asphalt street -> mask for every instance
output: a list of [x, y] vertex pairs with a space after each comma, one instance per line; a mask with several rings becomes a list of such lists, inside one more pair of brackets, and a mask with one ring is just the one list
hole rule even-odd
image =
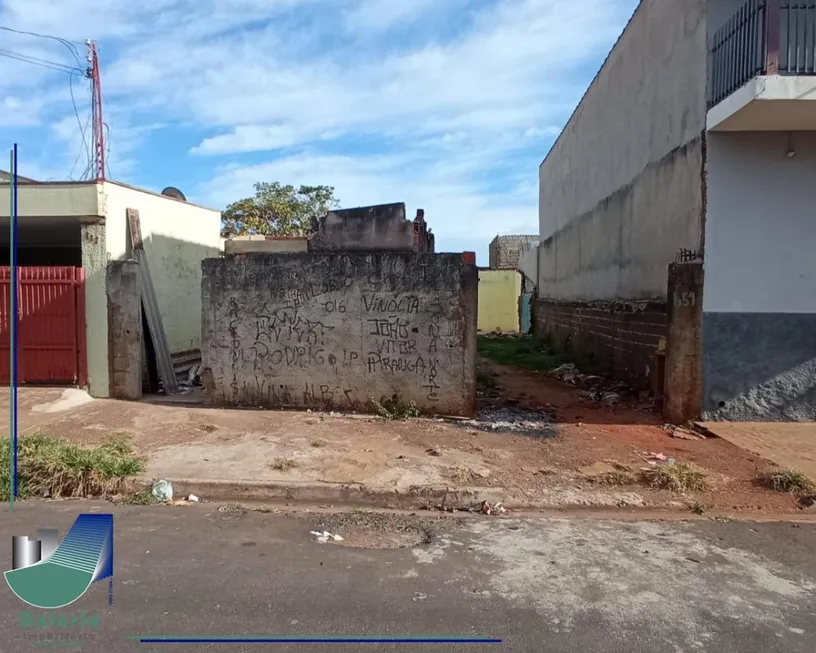
[[[341, 519], [333, 529], [348, 536], [343, 542], [318, 543], [311, 534], [326, 518], [221, 510], [209, 503], [191, 507], [116, 507], [103, 503], [78, 502], [46, 503], [23, 503], [0, 517], [6, 569], [11, 569], [11, 535], [36, 535], [37, 528], [68, 529], [79, 512], [113, 512], [115, 528], [113, 603], [108, 605], [108, 582], [95, 583], [80, 600], [57, 613], [68, 625], [37, 623], [45, 614], [24, 604], [4, 586], [0, 593], [0, 652], [11, 653], [69, 646], [72, 650], [113, 652], [264, 651], [392, 651], [637, 652], [716, 651], [720, 653], [813, 652], [816, 648], [816, 526], [803, 524], [696, 521], [676, 522], [471, 516], [420, 524], [405, 515], [389, 524], [363, 516], [347, 529]], [[379, 643], [267, 643], [193, 644], [140, 642], [140, 638], [240, 637], [496, 638], [502, 643], [383, 644]], [[413, 537], [416, 546], [385, 549], [376, 547], [396, 544]]]

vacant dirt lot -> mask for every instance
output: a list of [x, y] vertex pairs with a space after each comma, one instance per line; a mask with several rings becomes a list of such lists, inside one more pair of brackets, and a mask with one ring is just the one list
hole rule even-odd
[[[695, 504], [711, 513], [743, 512], [768, 515], [800, 510], [793, 495], [772, 492], [758, 485], [758, 476], [770, 467], [765, 460], [718, 438], [675, 439], [649, 405], [627, 404], [625, 398], [612, 407], [592, 400], [574, 387], [536, 373], [481, 361], [481, 410], [487, 421], [472, 423], [432, 419], [388, 421], [376, 417], [288, 411], [227, 410], [100, 400], [51, 413], [62, 391], [24, 388], [21, 392], [20, 432], [43, 432], [87, 443], [97, 443], [112, 435], [131, 435], [138, 450], [149, 458], [147, 475], [153, 477], [238, 481], [359, 483], [374, 488], [404, 491], [419, 487], [500, 487], [517, 500], [541, 505], [648, 506], [686, 509]], [[705, 471], [711, 488], [701, 493], [678, 494], [652, 489], [640, 482], [626, 483], [626, 477], [637, 477], [651, 452], [695, 464]], [[532, 428], [521, 428], [512, 419], [538, 419]], [[624, 474], [613, 474], [614, 484], [608, 483], [610, 470]]]

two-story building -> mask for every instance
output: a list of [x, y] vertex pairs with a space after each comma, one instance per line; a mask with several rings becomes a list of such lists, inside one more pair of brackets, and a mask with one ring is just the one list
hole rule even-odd
[[[643, 0], [539, 170], [539, 245], [536, 329], [594, 353], [614, 374], [661, 389], [677, 415], [738, 420], [816, 420], [816, 0]], [[678, 273], [686, 285], [669, 294], [669, 265], [699, 267], [699, 274]]]

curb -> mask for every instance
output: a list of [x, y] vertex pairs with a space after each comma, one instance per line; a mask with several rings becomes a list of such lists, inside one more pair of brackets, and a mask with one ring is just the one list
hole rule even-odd
[[[414, 486], [406, 490], [366, 486], [362, 484], [345, 484], [308, 481], [270, 482], [200, 479], [167, 479], [173, 486], [175, 498], [182, 498], [192, 493], [197, 495], [203, 503], [279, 503], [329, 506], [340, 508], [361, 508], [412, 511], [430, 509], [440, 509], [445, 512], [455, 512], [462, 508], [477, 507], [486, 501], [492, 506], [499, 502], [508, 510], [519, 514], [549, 512], [560, 514], [566, 511], [576, 512], [588, 517], [608, 517], [611, 513], [619, 519], [652, 519], [709, 520], [721, 517], [730, 520], [753, 522], [774, 521], [816, 523], [816, 514], [803, 514], [799, 511], [771, 516], [718, 509], [705, 516], [696, 516], [685, 509], [661, 505], [617, 505], [613, 503], [589, 504], [551, 496], [537, 500], [510, 494], [506, 488], [494, 487], [474, 487], [452, 488], [428, 486]], [[155, 478], [135, 478], [128, 486], [132, 492], [153, 484]]]
[[[296, 481], [283, 483], [244, 481], [182, 479], [167, 478], [173, 486], [174, 497], [180, 498], [193, 493], [206, 502], [248, 501], [252, 502], [279, 501], [319, 504], [339, 504], [398, 509], [418, 509], [430, 506], [455, 507], [475, 505], [484, 501], [491, 503], [501, 502], [508, 508], [520, 509], [536, 507], [530, 502], [520, 501], [509, 495], [505, 488], [479, 487], [450, 488], [427, 486], [415, 486], [405, 490], [371, 487], [360, 484], [346, 484]], [[134, 483], [142, 486], [151, 484], [155, 479], [137, 478]]]

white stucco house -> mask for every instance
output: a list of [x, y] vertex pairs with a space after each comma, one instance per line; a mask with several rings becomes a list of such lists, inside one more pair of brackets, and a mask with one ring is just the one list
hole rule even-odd
[[[564, 129], [539, 168], [539, 243], [535, 316], [536, 332], [557, 337], [593, 355], [617, 376], [677, 393], [686, 418], [810, 421], [816, 418], [816, 211], [816, 3], [781, 0], [642, 0]], [[669, 295], [667, 267], [679, 263], [700, 266], [699, 287]], [[687, 312], [687, 326], [673, 331], [672, 315]], [[670, 365], [673, 350], [681, 360]]]
[[[18, 188], [18, 250], [20, 309], [18, 376], [21, 383], [86, 386], [93, 397], [109, 397], [108, 306], [105, 270], [109, 261], [128, 258], [131, 253], [126, 211], [133, 208], [139, 211], [144, 246], [170, 353], [181, 357], [200, 349], [201, 327], [201, 260], [221, 254], [220, 212], [170, 197], [117, 182], [38, 182], [21, 179]], [[9, 239], [10, 187], [6, 174], [0, 181], [0, 267], [3, 302], [0, 311], [0, 381], [8, 383]]]

